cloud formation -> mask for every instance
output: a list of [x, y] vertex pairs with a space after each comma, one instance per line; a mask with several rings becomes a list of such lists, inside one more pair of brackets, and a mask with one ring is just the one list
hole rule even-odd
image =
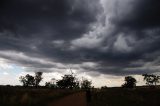
[[80, 0], [33, 0], [1, 0], [0, 7], [0, 57], [6, 61], [21, 65], [32, 71], [43, 71], [47, 72], [58, 71], [65, 71], [63, 70], [69, 67], [78, 70], [78, 72], [86, 72], [93, 76], [98, 74], [93, 74], [93, 73], [117, 75], [136, 74], [150, 73], [159, 72], [160, 50], [160, 19], [160, 2], [156, 0]]

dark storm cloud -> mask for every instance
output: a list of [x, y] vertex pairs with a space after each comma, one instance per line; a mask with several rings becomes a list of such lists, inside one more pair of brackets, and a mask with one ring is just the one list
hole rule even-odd
[[116, 22], [121, 26], [126, 26], [128, 28], [142, 29], [147, 28], [152, 28], [159, 27], [160, 25], [160, 19], [159, 21], [160, 15], [160, 1], [156, 0], [139, 0], [141, 1], [135, 0], [136, 1], [129, 0], [132, 1], [130, 6], [134, 7], [133, 8], [132, 11], [128, 13], [126, 17], [124, 17], [120, 20], [115, 18], [114, 21], [118, 21]]
[[[133, 45], [136, 50], [134, 54], [138, 56], [134, 56], [132, 57], [144, 58], [141, 56], [143, 56], [148, 53], [148, 54], [152, 53], [157, 52], [160, 50], [159, 46], [158, 46], [160, 42], [160, 19], [160, 1], [156, 0], [140, 0], [142, 1], [134, 0], [129, 0], [127, 1], [131, 1], [129, 6], [133, 8], [129, 11], [128, 10], [124, 16], [125, 17], [119, 15], [124, 15], [122, 14], [117, 15], [117, 17], [112, 17], [111, 22], [116, 25], [116, 31], [117, 29], [119, 33], [124, 33], [124, 36], [128, 37], [129, 36], [130, 36], [135, 39], [137, 44], [135, 44]], [[120, 10], [116, 10], [117, 13]], [[117, 9], [121, 9], [119, 8], [117, 7]], [[128, 44], [129, 46], [129, 42], [127, 42]], [[124, 11], [123, 11], [124, 13], [126, 12]], [[132, 54], [134, 51], [131, 53]], [[138, 57], [139, 56], [141, 57]]]
[[17, 37], [34, 37], [34, 34], [38, 34], [41, 38], [40, 33], [48, 35], [52, 36], [55, 39], [63, 39], [63, 38], [67, 39], [76, 38], [77, 36], [81, 36], [82, 33], [86, 32], [87, 29], [90, 23], [95, 21], [97, 19], [96, 18], [92, 12], [96, 12], [95, 13], [99, 11], [95, 6], [94, 10], [90, 10], [90, 9], [87, 2], [91, 0], [77, 2], [76, 0], [68, 0], [70, 1], [63, 0], [57, 1], [59, 0], [33, 0], [35, 1], [27, 0], [5, 0], [7, 1], [2, 1], [3, 6], [1, 8], [1, 30], [11, 30], [15, 32]]
[[[86, 32], [90, 27], [90, 23], [96, 21], [96, 17], [95, 12], [97, 15], [101, 8], [99, 6], [95, 7], [98, 5], [98, 1], [96, 0], [94, 2], [90, 0], [80, 0], [82, 1], [74, 0], [68, 0], [70, 1], [62, 0], [33, 0], [35, 1], [29, 0], [2, 0], [0, 12], [1, 13], [0, 20], [1, 40], [1, 49], [3, 50], [7, 49], [11, 50], [15, 50], [27, 52], [27, 51], [32, 52], [32, 51], [36, 51], [31, 48], [34, 47], [34, 46], [41, 47], [43, 48], [37, 48], [41, 50], [35, 50], [38, 52], [43, 51], [41, 52], [49, 50], [50, 54], [52, 51], [60, 51], [53, 47], [52, 41], [59, 39], [65, 40], [65, 41], [82, 36], [82, 34]], [[92, 7], [94, 4], [95, 6], [94, 8]]]
[[160, 43], [160, 20], [159, 22], [160, 14], [160, 2], [157, 0], [107, 0], [109, 1], [101, 0], [102, 1], [96, 0], [0, 0], [0, 54], [1, 58], [9, 59], [8, 61], [37, 69], [44, 69], [51, 71], [52, 67], [59, 69], [69, 65], [74, 68], [82, 71], [92, 72], [90, 71], [106, 74], [121, 75], [150, 73], [157, 72], [160, 49], [159, 45]]
[[[87, 56], [90, 61], [99, 62], [100, 62], [100, 66], [89, 70], [99, 70], [100, 73], [115, 74], [117, 75], [134, 74], [153, 73], [158, 71], [154, 63], [155, 60], [156, 62], [160, 52], [159, 53], [160, 47], [159, 48], [160, 38], [160, 34], [159, 29], [160, 25], [159, 20], [160, 14], [159, 9], [160, 11], [160, 2], [156, 0], [140, 0], [142, 1], [134, 0], [127, 0], [123, 1], [117, 0], [113, 0], [113, 9], [110, 14], [106, 9], [108, 15], [112, 14], [109, 17], [109, 21], [114, 27], [113, 32], [107, 35], [107, 32], [106, 34], [107, 36], [103, 38], [102, 43], [99, 48], [103, 48], [104, 44], [105, 46], [106, 44], [107, 50], [103, 51], [95, 49], [85, 52], [83, 51], [87, 59]], [[143, 59], [144, 63], [145, 64], [139, 64], [138, 61]], [[136, 64], [132, 65], [132, 62], [138, 63]], [[153, 61], [153, 64], [148, 65], [148, 63], [152, 63]], [[106, 7], [110, 5], [106, 4], [105, 3]]]
[[[23, 53], [27, 56], [41, 58], [46, 59], [50, 59], [50, 61], [55, 61], [66, 62], [70, 60], [71, 64], [73, 62], [74, 58], [78, 56], [68, 50], [69, 46], [69, 40], [80, 37], [83, 33], [87, 32], [90, 28], [90, 24], [96, 22], [97, 16], [102, 9], [101, 4], [100, 6], [99, 1], [95, 0], [67, 0], [69, 1], [63, 0], [25, 0], [2, 0], [0, 10], [0, 47], [1, 51], [6, 51], [6, 53], [12, 51]], [[25, 60], [17, 55], [17, 57], [13, 57], [7, 56], [3, 54], [1, 54], [1, 58], [6, 58], [16, 63], [17, 62], [24, 65], [36, 67], [43, 66], [45, 65], [40, 64], [37, 66], [38, 63], [30, 60]], [[53, 43], [56, 42], [63, 41], [62, 45], [56, 46], [60, 44]]]
[[[122, 42], [117, 44], [123, 44], [123, 46], [126, 50], [128, 49], [129, 51], [124, 53], [125, 49], [120, 52], [114, 50], [112, 45], [109, 50], [113, 52], [106, 52], [110, 54], [102, 57], [106, 58], [103, 62], [105, 63], [104, 61], [109, 60], [110, 64], [114, 67], [108, 73], [113, 73], [122, 75], [125, 74], [134, 74], [153, 73], [158, 71], [158, 70], [153, 62], [159, 60], [158, 57], [159, 57], [160, 49], [159, 45], [160, 43], [160, 19], [159, 21], [160, 15], [160, 2], [157, 0], [140, 0], [142, 1], [136, 0], [125, 0], [124, 2], [119, 0], [116, 1], [114, 5], [116, 6], [114, 9], [114, 15], [111, 16], [109, 20], [115, 27], [114, 32], [116, 32], [115, 34], [111, 34], [109, 40], [111, 38], [115, 38], [115, 41], [112, 42], [114, 46], [117, 39], [120, 37], [124, 39], [118, 40]], [[102, 65], [102, 73], [104, 72], [105, 73], [107, 69], [106, 65]], [[139, 60], [143, 60], [145, 62], [142, 65], [138, 63]], [[132, 62], [137, 62], [137, 64], [132, 66]], [[125, 6], [126, 7], [123, 7], [125, 3], [126, 2], [127, 2]], [[148, 63], [152, 63], [152, 65], [148, 65]], [[116, 45], [120, 48], [122, 46]], [[104, 40], [108, 42], [108, 39]], [[114, 70], [120, 70], [118, 71], [113, 72], [115, 71]]]

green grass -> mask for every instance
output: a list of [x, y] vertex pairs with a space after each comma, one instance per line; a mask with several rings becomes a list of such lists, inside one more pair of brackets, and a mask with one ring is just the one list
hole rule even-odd
[[160, 106], [160, 89], [155, 89], [143, 88], [131, 89], [115, 88], [107, 88], [109, 89], [92, 91], [92, 100], [90, 104], [90, 106]]

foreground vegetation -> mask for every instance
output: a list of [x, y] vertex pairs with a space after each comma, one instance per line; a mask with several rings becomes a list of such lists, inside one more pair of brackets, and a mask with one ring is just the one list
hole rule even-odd
[[47, 106], [49, 102], [53, 101], [73, 93], [78, 92], [76, 91], [70, 90], [50, 89], [43, 87], [36, 88], [34, 87], [26, 87], [28, 88], [22, 87], [5, 86], [0, 86], [0, 106]]
[[[115, 88], [91, 89], [91, 99], [88, 106], [160, 106], [160, 89], [158, 86], [155, 88], [151, 88], [146, 86], [144, 87], [137, 87], [133, 89], [124, 88], [120, 87], [119, 88]], [[29, 88], [21, 87], [5, 86], [1, 86], [0, 89], [0, 106], [47, 106], [48, 104], [66, 96], [77, 92], [81, 91], [83, 90], [77, 90], [61, 89], [51, 89], [43, 87], [36, 88], [34, 87], [27, 87]], [[75, 101], [70, 100], [73, 102]]]
[[160, 88], [154, 88], [154, 89], [146, 87], [142, 87], [140, 88], [131, 89], [119, 88], [109, 88], [101, 90], [93, 90], [92, 93], [92, 100], [90, 104], [90, 106], [160, 106]]

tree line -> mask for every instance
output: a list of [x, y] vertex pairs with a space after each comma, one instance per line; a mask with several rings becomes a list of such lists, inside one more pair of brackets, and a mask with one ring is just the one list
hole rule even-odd
[[[52, 78], [51, 81], [45, 83], [45, 87], [51, 88], [66, 89], [89, 89], [94, 87], [90, 85], [92, 85], [92, 81], [88, 81], [90, 80], [84, 78], [84, 79], [81, 80], [83, 81], [79, 81], [79, 80], [73, 73], [71, 74], [67, 74], [61, 77], [63, 78], [59, 80], [54, 80], [56, 79]], [[44, 73], [40, 72], [37, 72], [36, 71], [35, 76], [30, 75], [28, 74], [24, 76], [20, 76], [19, 81], [20, 79], [20, 81], [23, 85], [25, 87], [33, 86], [34, 87], [38, 87], [43, 78], [42, 79], [42, 74]]]
[[[67, 74], [61, 77], [63, 78], [59, 80], [54, 80], [56, 79], [52, 78], [51, 81], [45, 83], [45, 87], [51, 88], [66, 89], [89, 89], [95, 87], [93, 86], [92, 85], [92, 81], [88, 81], [90, 80], [84, 78], [84, 80], [83, 78], [81, 82], [78, 78], [77, 78], [75, 74], [71, 73], [73, 74]], [[24, 86], [26, 87], [31, 86], [38, 87], [43, 78], [42, 75], [44, 74], [41, 72], [35, 72], [35, 75], [33, 76], [28, 74], [24, 76], [20, 76], [20, 81], [23, 85]], [[147, 83], [145, 84], [151, 87], [156, 87], [157, 83], [159, 83], [160, 81], [160, 76], [152, 74], [143, 74], [143, 80]], [[132, 76], [126, 76], [124, 79], [125, 82], [122, 85], [123, 88], [132, 88], [136, 87], [137, 80]], [[101, 87], [102, 89], [107, 88], [107, 86], [103, 86]]]
[[[156, 84], [160, 82], [160, 76], [152, 74], [143, 74], [142, 77], [143, 75], [143, 79], [146, 83], [146, 85], [148, 85], [150, 87], [155, 87], [158, 85]], [[122, 86], [122, 87], [127, 88], [134, 88], [136, 86], [137, 80], [135, 78], [131, 76], [127, 76], [126, 78], [125, 76], [125, 82]]]

